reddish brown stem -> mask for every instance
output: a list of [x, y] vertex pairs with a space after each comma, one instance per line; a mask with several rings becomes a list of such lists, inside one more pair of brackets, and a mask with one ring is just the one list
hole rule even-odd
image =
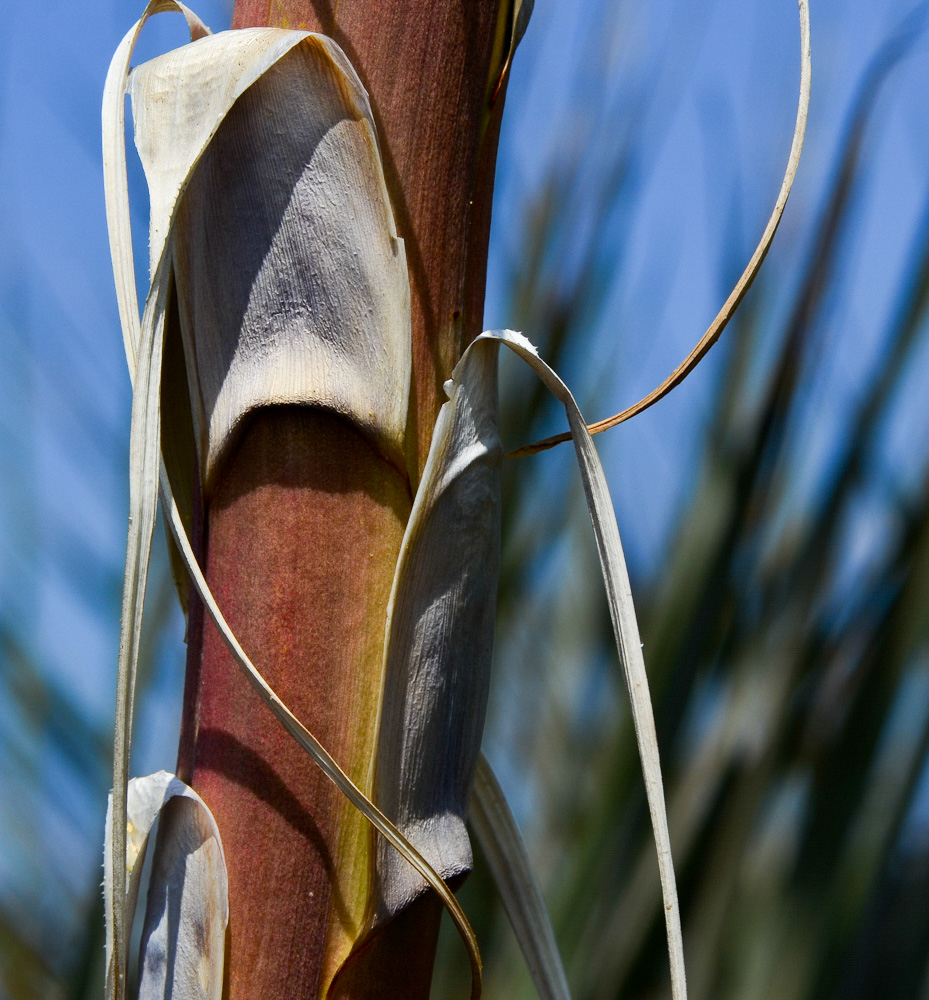
[[[378, 692], [365, 689], [366, 672], [357, 668], [380, 656], [384, 620], [377, 615], [386, 605], [411, 498], [403, 475], [379, 457], [363, 437], [337, 417], [307, 409], [281, 408], [262, 411], [252, 421], [225, 468], [209, 508], [208, 580], [219, 604], [245, 649], [282, 699], [344, 765], [349, 766], [355, 727], [374, 728]], [[198, 712], [192, 782], [213, 811], [223, 837], [230, 891], [229, 998], [315, 997], [331, 909], [346, 909], [331, 880], [340, 856], [336, 825], [345, 800], [265, 708], [233, 663], [215, 628], [205, 625], [198, 681]]]
[[[371, 692], [365, 692], [362, 664], [380, 651], [390, 583], [411, 500], [411, 482], [339, 418], [311, 410], [261, 410], [223, 466], [204, 518], [209, 583], [242, 644], [283, 699], [344, 765], [357, 727], [373, 725]], [[489, 123], [485, 118], [498, 0], [413, 0], [401, 4], [387, 0], [237, 0], [232, 26], [270, 25], [315, 30], [332, 36], [347, 53], [371, 96], [397, 226], [406, 243], [412, 294], [413, 380], [408, 458], [414, 479], [425, 461], [435, 417], [444, 398], [442, 388], [464, 347], [481, 329], [494, 162], [503, 95], [497, 96]], [[330, 909], [339, 905], [330, 878], [339, 851], [336, 824], [343, 803], [322, 775], [273, 719], [237, 672], [212, 626], [192, 627], [180, 760], [222, 829], [230, 880], [230, 922], [226, 995], [231, 1000], [316, 997]], [[441, 907], [429, 896], [368, 944], [334, 985], [338, 998], [427, 998]]]

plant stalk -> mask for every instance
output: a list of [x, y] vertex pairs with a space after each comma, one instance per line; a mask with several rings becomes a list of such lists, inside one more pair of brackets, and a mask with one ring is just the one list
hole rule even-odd
[[[375, 723], [379, 690], [370, 665], [381, 663], [388, 597], [402, 536], [447, 379], [464, 348], [481, 329], [494, 165], [503, 96], [494, 44], [499, 0], [344, 4], [305, 0], [238, 0], [232, 27], [267, 25], [319, 31], [334, 38], [350, 58], [371, 97], [397, 227], [405, 242], [411, 282], [413, 375], [406, 469], [396, 468], [341, 417], [305, 407], [267, 408], [252, 415], [202, 503], [202, 521], [194, 527], [211, 588], [243, 645], [276, 691], [357, 781], [363, 780], [365, 763], [358, 749]], [[208, 803], [222, 832], [229, 874], [230, 918], [226, 962], [228, 1000], [318, 996], [327, 975], [327, 929], [344, 908], [338, 871], [348, 849], [340, 836], [351, 808], [263, 707], [238, 673], [217, 633], [192, 599], [186, 688], [178, 771]], [[428, 998], [441, 907], [430, 894], [404, 913], [355, 955], [329, 991], [336, 997]]]

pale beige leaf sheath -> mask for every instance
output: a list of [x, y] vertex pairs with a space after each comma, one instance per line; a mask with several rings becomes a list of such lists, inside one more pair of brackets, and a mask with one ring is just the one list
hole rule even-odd
[[[150, 887], [142, 949], [144, 958], [140, 998], [172, 997], [176, 1000], [220, 1000], [222, 988], [224, 940], [228, 917], [227, 876], [220, 834], [208, 808], [195, 791], [166, 771], [131, 780], [128, 785], [125, 865], [126, 893], [122, 908], [128, 936], [136, 906], [140, 879], [151, 830], [157, 818], [161, 819]], [[113, 913], [117, 904], [111, 873], [113, 869], [113, 799], [111, 795], [106, 820], [104, 894], [108, 930], [114, 926]], [[176, 930], [169, 937], [164, 919], [156, 919], [170, 901]], [[115, 972], [112, 935], [108, 933], [106, 942], [108, 978]]]
[[[388, 613], [383, 694], [377, 746], [376, 801], [446, 880], [470, 871], [471, 853], [465, 822], [484, 723], [491, 667], [499, 563], [501, 450], [497, 416], [497, 347], [483, 342], [468, 351], [445, 386], [450, 398], [440, 411], [398, 560]], [[424, 882], [388, 845], [380, 843], [377, 862], [378, 918], [395, 914], [427, 888]]]
[[244, 417], [255, 407], [282, 404], [314, 405], [341, 414], [366, 433], [383, 453], [402, 466], [411, 369], [409, 284], [403, 242], [397, 237], [367, 96], [341, 49], [324, 36], [274, 29], [248, 29], [214, 34], [144, 64], [133, 72], [130, 83], [136, 142], [151, 190], [151, 255], [154, 263], [169, 240], [203, 478], [207, 486], [218, 461]]
[[140, 950], [141, 958], [139, 1000], [222, 1000], [225, 936], [228, 919], [228, 897], [226, 869], [220, 835], [212, 815], [197, 795], [185, 786], [185, 790], [167, 801], [162, 811], [155, 848]]

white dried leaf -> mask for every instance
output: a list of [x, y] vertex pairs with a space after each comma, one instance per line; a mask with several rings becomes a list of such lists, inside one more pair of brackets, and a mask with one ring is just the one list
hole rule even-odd
[[[497, 345], [482, 341], [468, 351], [445, 386], [450, 398], [441, 408], [397, 563], [387, 621], [384, 681], [377, 753], [376, 802], [446, 881], [471, 870], [471, 853], [465, 822], [486, 713], [495, 621], [500, 541], [500, 472], [502, 453], [498, 430]], [[424, 881], [387, 845], [380, 842], [377, 863], [380, 917], [397, 913], [427, 887]]]
[[[142, 997], [199, 998], [217, 1000], [221, 997], [225, 929], [228, 921], [227, 877], [220, 835], [213, 816], [200, 796], [175, 776], [164, 771], [132, 780], [128, 783], [125, 863], [126, 892], [121, 910], [126, 932], [121, 965], [125, 968], [128, 939], [137, 902], [140, 880], [151, 830], [156, 820], [161, 819], [150, 886], [142, 951]], [[114, 990], [116, 906], [112, 874], [114, 870], [113, 799], [111, 794], [106, 818], [104, 895], [106, 919], [107, 991]], [[158, 951], [168, 952], [161, 942], [184, 940], [170, 963], [158, 963]], [[160, 905], [163, 917], [156, 932], [149, 926]], [[163, 902], [171, 896], [170, 916]]]
[[213, 816], [193, 793], [167, 802], [162, 812], [156, 844], [141, 943], [139, 1000], [221, 1000], [226, 927], [228, 922], [228, 894], [226, 869], [220, 836]]
[[[133, 263], [124, 136], [124, 105], [129, 62], [140, 31], [151, 14], [171, 10], [184, 14], [193, 39], [209, 31], [187, 8], [173, 0], [151, 0], [141, 18], [121, 41], [108, 70], [103, 99], [103, 164], [108, 227], [123, 340], [131, 378], [142, 387], [133, 397], [130, 437], [130, 502], [117, 675], [112, 809], [115, 840], [111, 848], [118, 860], [124, 855], [127, 843], [128, 773], [131, 744], [134, 693], [146, 583], [157, 502], [161, 353], [168, 284], [164, 262], [159, 264], [152, 293], [147, 300], [143, 323], [139, 319]], [[125, 961], [128, 933], [122, 904], [114, 909], [107, 933], [112, 935], [113, 966], [107, 965], [107, 996], [119, 1000], [125, 995]], [[126, 868], [111, 858], [106, 868], [117, 900], [126, 895]]]
[[304, 32], [246, 28], [212, 35], [146, 63], [132, 73], [131, 90], [136, 142], [151, 190], [151, 269], [169, 242], [204, 483], [208, 484], [243, 418], [256, 407], [284, 404], [315, 405], [344, 415], [402, 467], [411, 370], [409, 283], [403, 242], [397, 235], [367, 95], [348, 61], [333, 40]]

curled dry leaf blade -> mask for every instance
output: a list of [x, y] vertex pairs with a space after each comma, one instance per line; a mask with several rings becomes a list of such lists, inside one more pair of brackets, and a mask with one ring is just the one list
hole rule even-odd
[[686, 1000], [686, 984], [680, 914], [669, 836], [656, 732], [641, 643], [621, 541], [605, 475], [590, 434], [574, 399], [564, 382], [538, 355], [531, 343], [523, 336], [512, 331], [495, 331], [482, 334], [468, 350], [474, 350], [483, 340], [503, 343], [530, 365], [545, 385], [564, 406], [574, 442], [579, 468], [596, 541], [618, 653], [628, 691], [656, 847], [664, 904], [673, 1000]]
[[129, 63], [140, 33], [150, 16], [160, 12], [174, 11], [183, 14], [188, 24], [192, 40], [210, 34], [209, 28], [187, 7], [172, 0], [152, 0], [141, 17], [121, 41], [110, 63], [104, 89], [102, 108], [102, 129], [103, 163], [107, 224], [119, 313], [127, 361], [132, 372], [140, 334], [138, 298], [136, 292], [128, 198], [128, 180], [125, 147], [125, 100], [129, 75]]
[[[801, 72], [799, 103], [786, 171], [773, 209], [760, 240], [742, 274], [715, 318], [688, 355], [661, 384], [636, 403], [617, 414], [588, 425], [588, 431], [592, 434], [601, 433], [641, 413], [668, 394], [691, 373], [720, 337], [757, 275], [767, 255], [784, 212], [799, 165], [804, 141], [811, 93], [812, 73], [809, 12], [808, 0], [798, 0], [800, 30]], [[570, 440], [572, 431], [556, 435], [516, 449], [507, 456], [514, 457], [536, 453]]]
[[[157, 503], [158, 393], [143, 392], [133, 396], [132, 428], [130, 434], [130, 509], [118, 663], [114, 743], [113, 822], [116, 838], [112, 855], [120, 859], [126, 851], [127, 799], [134, 687], [150, 546]], [[128, 204], [128, 187], [124, 142], [124, 101], [129, 62], [141, 29], [152, 14], [172, 10], [185, 14], [193, 37], [209, 31], [185, 6], [166, 0], [153, 0], [117, 49], [108, 71], [103, 100], [103, 159], [108, 225], [124, 347], [132, 377], [141, 368], [141, 380], [148, 391], [152, 379], [160, 379], [161, 346], [154, 315], [164, 308], [164, 297], [157, 291], [146, 306], [147, 323], [140, 324], [135, 286]], [[113, 938], [110, 954], [116, 966], [107, 968], [108, 995], [116, 998], [124, 996], [126, 931], [123, 906], [115, 907], [107, 935]], [[110, 867], [114, 894], [120, 900], [126, 893], [126, 871], [120, 863]]]

